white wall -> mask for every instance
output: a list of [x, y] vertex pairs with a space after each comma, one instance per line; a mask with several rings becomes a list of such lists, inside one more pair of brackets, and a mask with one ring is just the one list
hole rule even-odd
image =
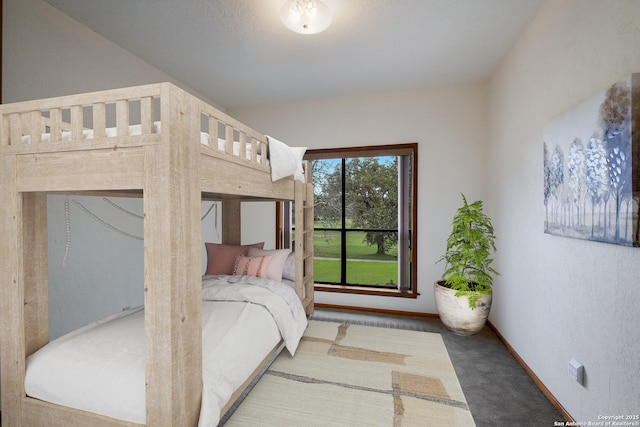
[[[640, 1], [554, 0], [546, 3], [533, 23], [493, 77], [490, 88], [490, 155], [487, 163], [489, 212], [494, 218], [499, 247], [496, 267], [502, 274], [496, 281], [494, 302], [490, 319], [508, 341], [576, 421], [598, 421], [598, 415], [635, 414], [640, 413], [640, 286], [640, 249], [546, 235], [543, 231], [543, 128], [553, 119], [633, 72], [640, 72]], [[582, 387], [567, 376], [567, 366], [570, 358], [576, 358], [585, 366], [586, 382]]]
[[293, 145], [314, 148], [328, 148], [418, 142], [418, 289], [421, 295], [416, 299], [342, 294], [338, 293], [316, 292], [316, 301], [322, 303], [428, 313], [436, 313], [432, 289], [434, 281], [442, 274], [443, 265], [434, 263], [444, 251], [446, 238], [450, 231], [450, 220], [461, 202], [460, 191], [470, 199], [482, 198], [485, 185], [485, 169], [484, 165], [487, 139], [487, 117], [485, 113], [487, 102], [486, 83], [472, 82], [466, 84], [321, 100], [312, 102], [262, 106], [249, 108], [230, 109], [229, 113], [250, 126]]
[[[93, 321], [118, 312], [127, 307], [134, 307], [143, 304], [144, 261], [143, 254], [143, 242], [142, 199], [132, 198], [72, 196], [67, 197], [48, 195], [49, 281], [50, 338], [54, 339]], [[248, 202], [242, 204], [241, 213], [242, 218], [260, 215], [260, 221], [246, 221], [242, 228], [243, 243], [265, 241], [265, 248], [274, 248], [275, 234], [268, 226], [275, 223], [275, 210], [270, 202], [265, 209], [265, 202]], [[202, 273], [206, 272], [206, 253], [204, 242], [220, 242], [222, 214], [219, 203], [210, 211], [213, 201], [201, 203], [201, 216], [206, 216], [202, 223]], [[68, 200], [68, 211], [64, 208]]]
[[169, 81], [215, 105], [214, 101], [203, 97], [185, 85], [133, 55], [41, 0], [3, 0], [3, 99], [4, 103], [153, 83]]
[[5, 0], [4, 4], [3, 77], [3, 99], [4, 103], [118, 87], [124, 84], [131, 85], [147, 83], [151, 80], [164, 81], [169, 77], [113, 44], [105, 40], [99, 35], [40, 0]]
[[[127, 307], [143, 305], [143, 287], [144, 277], [142, 199], [131, 198], [48, 195], [48, 209], [50, 338], [54, 339], [93, 321], [118, 312]], [[215, 207], [202, 222], [202, 273], [206, 268], [206, 255], [203, 242], [220, 242], [221, 214], [216, 222]], [[201, 207], [203, 217], [209, 209], [213, 202], [203, 202]], [[67, 200], [68, 210], [64, 209]]]

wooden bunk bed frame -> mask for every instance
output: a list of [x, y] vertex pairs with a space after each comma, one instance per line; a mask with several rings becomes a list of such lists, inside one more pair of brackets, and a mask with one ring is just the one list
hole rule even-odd
[[[313, 192], [311, 185], [287, 178], [272, 183], [266, 158], [268, 140], [262, 135], [170, 83], [143, 86], [10, 104], [0, 105], [0, 236], [0, 334], [2, 397], [2, 422], [3, 426], [139, 426], [134, 424], [29, 398], [24, 389], [25, 358], [49, 342], [47, 231], [47, 194], [132, 194], [143, 197], [144, 217], [144, 279], [146, 378], [146, 426], [195, 426], [198, 422], [202, 389], [201, 310], [201, 200], [222, 200], [223, 243], [240, 244], [240, 200], [295, 201], [295, 224], [301, 232], [295, 240], [296, 290], [308, 315], [313, 313]], [[105, 137], [108, 122], [117, 128], [117, 137]], [[140, 135], [129, 135], [130, 123], [140, 124]], [[203, 129], [208, 130], [209, 145], [199, 142]], [[82, 133], [92, 129], [94, 139], [85, 139]], [[218, 135], [225, 141], [224, 150], [218, 150]], [[154, 129], [154, 120], [160, 116], [161, 130]], [[242, 142], [234, 156], [233, 139]], [[63, 131], [70, 132], [71, 140], [60, 138]], [[246, 145], [251, 146], [250, 159], [246, 158]], [[31, 135], [28, 144], [23, 139], [23, 135]]]

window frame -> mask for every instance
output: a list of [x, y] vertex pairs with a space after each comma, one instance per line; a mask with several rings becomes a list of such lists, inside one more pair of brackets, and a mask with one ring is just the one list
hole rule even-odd
[[[411, 165], [406, 165], [411, 167], [411, 181], [404, 183], [409, 186], [402, 185], [399, 194], [399, 203], [407, 203], [410, 196], [411, 208], [402, 210], [405, 214], [405, 220], [409, 221], [408, 227], [403, 221], [399, 221], [398, 227], [399, 239], [402, 232], [407, 233], [408, 244], [409, 248], [408, 265], [401, 266], [399, 261], [399, 269], [407, 269], [411, 289], [402, 289], [401, 283], [397, 289], [377, 287], [357, 286], [329, 284], [315, 284], [316, 291], [389, 296], [414, 298], [418, 297], [417, 262], [418, 246], [417, 242], [418, 224], [417, 208], [418, 204], [418, 143], [413, 143], [400, 144], [319, 149], [308, 149], [304, 157], [305, 161], [318, 160], [340, 159], [364, 157], [401, 156], [411, 156]], [[408, 181], [406, 176], [402, 176], [398, 179]]]

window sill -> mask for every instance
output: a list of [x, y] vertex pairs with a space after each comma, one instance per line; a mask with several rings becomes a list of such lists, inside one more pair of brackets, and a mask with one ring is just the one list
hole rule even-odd
[[418, 298], [419, 293], [412, 291], [402, 291], [395, 289], [373, 288], [369, 288], [340, 285], [336, 285], [314, 284], [314, 291], [325, 292], [344, 293], [355, 294], [381, 296], [389, 297]]

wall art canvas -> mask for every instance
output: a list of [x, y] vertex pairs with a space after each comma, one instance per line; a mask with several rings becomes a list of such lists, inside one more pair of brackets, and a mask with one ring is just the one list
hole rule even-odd
[[604, 90], [551, 122], [544, 128], [544, 232], [550, 234], [630, 246], [640, 246], [640, 218], [638, 214], [640, 199], [640, 73], [634, 73]]

